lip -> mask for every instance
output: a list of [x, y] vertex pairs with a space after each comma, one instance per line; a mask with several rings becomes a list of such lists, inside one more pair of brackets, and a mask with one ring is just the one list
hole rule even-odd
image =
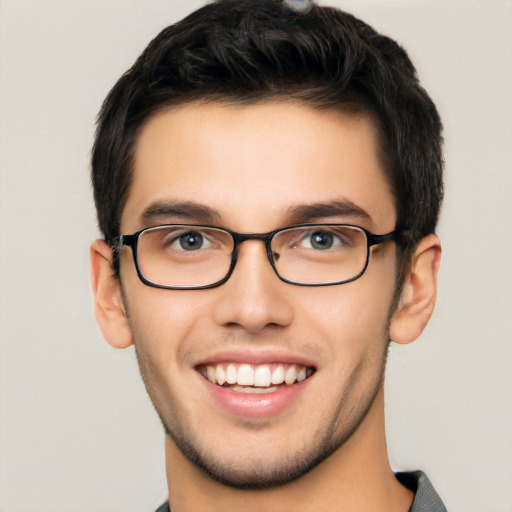
[[221, 363], [230, 362], [243, 364], [244, 363], [255, 365], [278, 363], [294, 364], [317, 368], [317, 363], [301, 355], [283, 349], [263, 348], [254, 348], [244, 348], [240, 350], [228, 350], [216, 352], [215, 354], [201, 360], [194, 364], [195, 368], [205, 365], [215, 365]]
[[280, 385], [276, 391], [270, 393], [252, 394], [237, 392], [227, 387], [223, 387], [210, 382], [201, 375], [197, 368], [203, 365], [214, 365], [227, 362], [240, 363], [245, 363], [254, 365], [280, 363], [303, 365], [309, 367], [317, 368], [316, 364], [306, 357], [280, 349], [265, 349], [246, 348], [242, 350], [232, 350], [219, 352], [199, 362], [195, 366], [197, 374], [208, 394], [210, 403], [231, 415], [246, 418], [269, 418], [282, 413], [297, 403], [300, 397], [310, 384], [314, 374], [302, 381], [291, 385]]
[[255, 394], [248, 394], [234, 391], [229, 388], [219, 386], [208, 381], [198, 373], [198, 376], [202, 381], [213, 403], [234, 416], [239, 416], [247, 418], [267, 418], [277, 415], [293, 405], [298, 399], [308, 385], [313, 376], [301, 382], [290, 385], [283, 385], [275, 391], [271, 393]]

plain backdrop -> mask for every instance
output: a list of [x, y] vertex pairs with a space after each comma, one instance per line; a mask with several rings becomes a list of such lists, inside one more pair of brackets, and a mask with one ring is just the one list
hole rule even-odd
[[[88, 271], [88, 245], [98, 235], [89, 181], [89, 155], [96, 113], [108, 90], [158, 31], [202, 4], [198, 1], [146, 0], [1, 0], [0, 5], [0, 115], [1, 217], [0, 334], [0, 512], [152, 512], [166, 497], [163, 451], [163, 434], [139, 378], [133, 350], [115, 351], [103, 341], [93, 316]], [[422, 338], [408, 347], [392, 347], [387, 379], [387, 426], [391, 458], [395, 469], [424, 469], [452, 512], [512, 512], [512, 205], [512, 1], [350, 0], [327, 2], [344, 7], [402, 43], [417, 66], [421, 80], [437, 104], [444, 122], [446, 142], [446, 197], [439, 230], [444, 250], [437, 309]]]

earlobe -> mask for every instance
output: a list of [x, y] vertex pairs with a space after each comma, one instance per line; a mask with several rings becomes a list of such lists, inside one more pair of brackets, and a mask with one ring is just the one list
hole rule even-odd
[[417, 245], [411, 260], [411, 265], [403, 286], [399, 304], [391, 319], [390, 326], [390, 339], [395, 342], [403, 344], [412, 342], [420, 336], [431, 316], [435, 305], [437, 294], [437, 276], [441, 258], [441, 246], [439, 238], [435, 235], [431, 234], [422, 239]]
[[90, 251], [91, 280], [94, 297], [94, 306], [96, 318], [104, 337], [110, 345], [116, 348], [126, 348], [132, 344], [132, 336], [122, 296], [120, 283], [111, 266], [112, 256], [112, 250], [104, 240], [96, 240], [91, 244]]

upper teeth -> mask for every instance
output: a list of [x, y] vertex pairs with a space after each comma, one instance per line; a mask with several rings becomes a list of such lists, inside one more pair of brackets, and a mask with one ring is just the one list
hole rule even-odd
[[279, 385], [284, 383], [288, 385], [304, 380], [308, 374], [308, 370], [306, 366], [293, 364], [282, 364], [272, 365], [266, 364], [258, 365], [229, 363], [227, 364], [208, 365], [201, 367], [201, 373], [211, 382], [221, 386], [225, 384], [245, 386], [267, 387], [271, 385]]

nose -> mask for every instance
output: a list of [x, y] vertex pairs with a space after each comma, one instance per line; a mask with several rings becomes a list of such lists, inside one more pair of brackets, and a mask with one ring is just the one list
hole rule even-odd
[[251, 334], [257, 334], [270, 327], [284, 327], [290, 324], [293, 318], [292, 296], [294, 287], [281, 281], [275, 273], [268, 260], [264, 243], [259, 240], [248, 240], [240, 244], [238, 258], [235, 269], [227, 282], [218, 288], [220, 296], [215, 306], [215, 320], [220, 325], [240, 328]]

